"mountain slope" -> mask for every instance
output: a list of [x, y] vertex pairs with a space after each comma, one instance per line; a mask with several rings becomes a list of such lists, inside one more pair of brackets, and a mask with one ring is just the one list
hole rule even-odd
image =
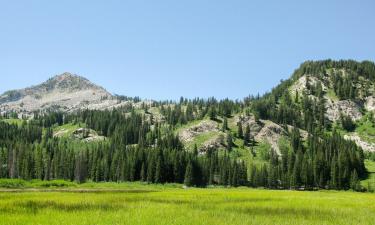
[[272, 90], [272, 92], [267, 94], [258, 100], [253, 101], [252, 105], [255, 112], [261, 119], [270, 119], [277, 123], [282, 124], [294, 125], [312, 132], [318, 128], [319, 132], [329, 132], [333, 130], [339, 130], [346, 138], [354, 141], [365, 150], [370, 151], [375, 151], [375, 146], [373, 143], [373, 133], [375, 133], [374, 113], [375, 79], [375, 64], [367, 61], [359, 62], [348, 60], [335, 61], [329, 60], [322, 61], [308, 61], [302, 64], [294, 73], [291, 78], [283, 82]]
[[22, 114], [30, 115], [33, 111], [44, 111], [52, 109], [70, 112], [79, 109], [87, 108], [94, 109], [102, 109], [115, 106], [119, 103], [112, 95], [103, 88], [92, 83], [84, 77], [68, 73], [64, 73], [53, 77], [41, 84], [24, 89], [8, 91], [0, 96], [0, 108], [1, 112], [6, 112], [13, 111]]

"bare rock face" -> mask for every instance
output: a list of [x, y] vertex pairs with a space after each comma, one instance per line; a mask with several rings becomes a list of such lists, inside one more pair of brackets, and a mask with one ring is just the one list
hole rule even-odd
[[113, 107], [119, 104], [118, 100], [115, 98], [103, 88], [92, 83], [84, 77], [68, 73], [65, 73], [51, 78], [42, 84], [23, 89], [9, 91], [0, 96], [0, 112], [14, 111], [23, 114], [29, 115], [36, 111], [43, 111], [51, 109], [64, 111], [68, 112], [86, 108], [93, 109], [104, 109]]
[[88, 142], [96, 141], [100, 141], [105, 139], [105, 137], [103, 136], [99, 136], [96, 131], [95, 131], [91, 129], [83, 128], [79, 128], [73, 132], [72, 136], [76, 139]]
[[216, 122], [210, 120], [208, 121], [203, 121], [198, 124], [187, 129], [182, 130], [179, 134], [178, 134], [181, 141], [186, 142], [192, 141], [194, 138], [195, 137], [203, 133], [215, 131], [219, 131], [218, 127]]
[[303, 140], [307, 140], [307, 139], [309, 135], [309, 134], [306, 130], [300, 129], [296, 127], [289, 125], [287, 125], [288, 132], [290, 132], [290, 134], [293, 130], [294, 129], [298, 129], [301, 137]]
[[331, 101], [327, 101], [327, 110], [326, 114], [328, 119], [332, 121], [336, 121], [340, 119], [340, 115], [341, 113], [350, 117], [351, 117], [351, 119], [355, 121], [359, 120], [362, 116], [362, 114], [360, 111], [360, 106], [356, 103], [352, 101], [348, 100], [344, 100], [335, 102]]
[[256, 135], [262, 128], [260, 124], [257, 123], [254, 116], [252, 115], [247, 116], [245, 115], [239, 115], [241, 116], [236, 116], [234, 120], [236, 124], [241, 123], [243, 129], [247, 126], [249, 126], [250, 130], [250, 132], [252, 135]]
[[375, 152], [375, 143], [369, 143], [362, 140], [358, 135], [354, 134], [347, 134], [349, 135], [344, 135], [344, 137], [345, 139], [354, 141], [357, 145], [357, 146], [361, 147], [364, 151]]
[[[248, 125], [249, 125], [251, 134], [255, 139], [258, 142], [264, 142], [264, 141], [268, 142], [275, 151], [279, 154], [280, 154], [279, 147], [279, 140], [282, 136], [286, 136], [287, 135], [287, 131], [279, 125], [271, 121], [267, 120], [260, 120], [260, 122], [256, 122], [255, 118], [253, 115], [247, 116], [242, 115], [236, 117], [235, 120], [236, 123], [241, 123], [243, 128], [244, 127]], [[306, 133], [301, 133], [304, 134]]]
[[269, 121], [263, 121], [264, 120], [261, 121], [264, 125], [257, 135], [255, 136], [255, 140], [259, 142], [263, 141], [267, 141], [275, 151], [279, 154], [280, 154], [279, 145], [278, 145], [280, 137], [287, 135], [287, 132], [279, 125], [273, 122]]
[[365, 101], [365, 109], [368, 111], [375, 111], [375, 98], [374, 96], [370, 96], [366, 98]]
[[205, 153], [210, 149], [217, 149], [223, 147], [224, 147], [224, 140], [225, 136], [224, 134], [220, 134], [220, 135], [213, 137], [215, 138], [210, 139], [204, 143], [203, 144], [199, 149], [200, 153]]
[[324, 84], [323, 82], [322, 82], [317, 78], [313, 76], [307, 75], [303, 75], [305, 76], [301, 76], [290, 88], [290, 92], [294, 97], [297, 91], [300, 95], [301, 94], [306, 90], [307, 90], [307, 86], [306, 85], [308, 80], [310, 86], [316, 85], [318, 83], [320, 83], [322, 86], [322, 90], [326, 92], [327, 88]]

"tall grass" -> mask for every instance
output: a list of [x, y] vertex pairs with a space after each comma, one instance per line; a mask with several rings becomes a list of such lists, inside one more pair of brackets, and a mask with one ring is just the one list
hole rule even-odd
[[35, 180], [27, 181], [20, 179], [0, 179], [0, 188], [51, 188], [56, 187], [54, 188], [71, 187], [76, 187], [77, 185], [76, 183], [62, 180], [55, 180], [49, 181]]
[[104, 189], [108, 191], [89, 192], [98, 188], [87, 188], [88, 192], [78, 192], [73, 188], [68, 192], [32, 192], [0, 193], [0, 224], [48, 224], [52, 225], [59, 224], [77, 224], [88, 225], [94, 224], [101, 225], [107, 224], [182, 225], [198, 225], [203, 224], [214, 225], [231, 224], [229, 225], [250, 224], [264, 225], [269, 224], [290, 224], [301, 225], [305, 224], [320, 225], [324, 224], [347, 225], [357, 225], [374, 224], [375, 218], [375, 195], [367, 193], [328, 191], [307, 192], [263, 190], [243, 188], [223, 189], [218, 188], [198, 189], [184, 189], [173, 186], [134, 184], [118, 184], [122, 187], [129, 186], [121, 191], [112, 189], [118, 186], [113, 183], [106, 187], [101, 186], [100, 190]]

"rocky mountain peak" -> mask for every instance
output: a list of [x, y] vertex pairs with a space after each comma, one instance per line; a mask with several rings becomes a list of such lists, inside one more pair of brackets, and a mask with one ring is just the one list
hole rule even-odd
[[62, 90], [79, 90], [96, 89], [100, 90], [105, 91], [103, 88], [96, 85], [91, 82], [87, 79], [81, 76], [67, 72], [55, 76], [51, 78], [45, 82], [40, 85], [44, 90], [50, 91], [55, 89]]
[[0, 96], [0, 113], [5, 113], [11, 111], [18, 112], [24, 114], [29, 115], [36, 111], [44, 111], [50, 109], [65, 111], [72, 111], [86, 108], [95, 109], [104, 109], [117, 106], [119, 103], [112, 95], [103, 88], [93, 83], [87, 79], [81, 76], [67, 72], [51, 77], [46, 81], [38, 85], [31, 86], [24, 89], [8, 91], [1, 95]]

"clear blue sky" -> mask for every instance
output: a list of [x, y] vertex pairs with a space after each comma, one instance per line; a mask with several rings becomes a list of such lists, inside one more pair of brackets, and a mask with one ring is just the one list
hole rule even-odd
[[194, 97], [241, 98], [250, 94], [262, 93], [270, 89], [282, 79], [286, 79], [303, 61], [311, 59], [338, 59], [375, 60], [375, 4], [373, 0], [353, 1], [332, 1], [328, 0], [302, 1], [271, 1], [229, 0], [145, 1], [140, 0], [130, 1], [46, 1], [27, 0], [23, 1], [0, 1], [0, 92], [39, 83], [54, 75], [67, 71], [81, 75], [104, 87], [112, 93], [156, 99], [177, 99], [181, 96]]

